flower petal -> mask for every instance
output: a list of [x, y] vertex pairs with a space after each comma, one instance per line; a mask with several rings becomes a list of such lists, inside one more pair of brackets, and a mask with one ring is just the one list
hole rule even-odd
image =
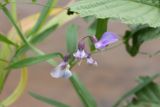
[[72, 76], [72, 72], [68, 69], [66, 69], [63, 73], [63, 77], [66, 78], [68, 78]]
[[87, 57], [87, 53], [83, 50], [77, 50], [77, 52], [73, 54], [74, 57], [80, 59], [86, 58]]
[[50, 73], [53, 78], [68, 78], [72, 76], [72, 72], [68, 69], [66, 69], [61, 71], [59, 70], [55, 70]]
[[115, 33], [109, 32], [105, 32], [102, 36], [100, 40], [96, 43], [95, 42], [95, 46], [97, 49], [101, 49], [104, 48], [108, 45], [117, 41], [118, 41], [118, 37]]
[[62, 71], [58, 70], [55, 70], [50, 73], [53, 78], [59, 78], [63, 77], [63, 73], [64, 74]]
[[95, 61], [92, 57], [88, 57], [90, 58], [87, 58], [87, 63], [92, 65], [96, 65], [97, 66], [98, 65], [97, 61]]

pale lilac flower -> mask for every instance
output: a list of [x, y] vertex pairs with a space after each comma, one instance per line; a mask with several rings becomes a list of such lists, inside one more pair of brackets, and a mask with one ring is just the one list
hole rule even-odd
[[87, 62], [88, 64], [97, 66], [98, 65], [97, 61], [96, 61], [89, 55], [87, 58]]
[[88, 56], [84, 49], [85, 47], [84, 42], [80, 41], [82, 42], [79, 42], [78, 46], [78, 50], [74, 53], [73, 52], [73, 56], [77, 59], [80, 60], [87, 57]]
[[78, 49], [76, 53], [73, 54], [74, 57], [78, 59], [82, 59], [87, 57], [87, 55], [85, 51], [86, 50], [80, 50]]
[[67, 64], [69, 63], [64, 61], [62, 62], [50, 73], [52, 77], [57, 78], [68, 78], [72, 76], [72, 72], [69, 70], [70, 66], [71, 65]]
[[[106, 47], [106, 46], [115, 42], [118, 41], [118, 37], [115, 33], [109, 32], [105, 32], [102, 36], [100, 40], [96, 42], [95, 41], [95, 45], [96, 49], [102, 49]], [[93, 42], [94, 42], [94, 41], [93, 40]]]

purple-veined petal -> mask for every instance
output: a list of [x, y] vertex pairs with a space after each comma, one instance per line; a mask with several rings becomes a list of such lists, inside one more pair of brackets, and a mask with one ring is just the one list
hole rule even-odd
[[73, 56], [78, 59], [82, 59], [87, 57], [87, 53], [83, 50], [77, 50], [77, 52], [72, 54], [74, 55]]
[[109, 32], [105, 32], [102, 36], [100, 40], [96, 43], [95, 42], [95, 46], [97, 49], [101, 49], [104, 48], [108, 45], [117, 41], [118, 41], [118, 37], [115, 33]]

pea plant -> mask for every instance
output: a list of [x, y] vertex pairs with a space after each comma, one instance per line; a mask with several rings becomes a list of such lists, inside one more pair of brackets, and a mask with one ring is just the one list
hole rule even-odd
[[[160, 0], [71, 0], [66, 6], [62, 7], [57, 7], [58, 0], [46, 0], [46, 4], [43, 4], [43, 8], [41, 12], [32, 15], [23, 19], [24, 20], [19, 20], [17, 16], [17, 9], [18, 1], [14, 0], [5, 0], [0, 2], [0, 10], [6, 17], [12, 26], [12, 29], [6, 34], [0, 33], [0, 41], [1, 45], [0, 50], [0, 92], [1, 94], [5, 86], [6, 80], [10, 74], [14, 69], [21, 69], [21, 78], [15, 90], [8, 96], [0, 101], [0, 107], [4, 107], [11, 106], [14, 102], [18, 100], [26, 88], [28, 76], [28, 67], [31, 65], [43, 62], [45, 61], [49, 64], [54, 68], [48, 75], [54, 78], [61, 78], [70, 81], [74, 88], [82, 103], [84, 107], [98, 107], [94, 98], [81, 82], [75, 72], [72, 71], [72, 68], [77, 65], [82, 66], [80, 65], [83, 60], [89, 65], [98, 66], [97, 62], [92, 55], [99, 52], [107, 52], [103, 51], [118, 46], [123, 43], [129, 55], [133, 57], [140, 53], [140, 48], [143, 43], [150, 40], [157, 39], [160, 37]], [[154, 74], [151, 76], [147, 76], [139, 77], [138, 84], [123, 95], [116, 99], [117, 100], [113, 105], [113, 107], [160, 107], [160, 87], [158, 83], [154, 81], [160, 74]], [[72, 24], [68, 23], [66, 35], [66, 47], [67, 53], [54, 52], [48, 54], [37, 47], [37, 44], [39, 44], [48, 37], [58, 28], [78, 17], [82, 18], [87, 21], [85, 22], [90, 24], [87, 30], [86, 35], [78, 40], [78, 28], [76, 24]], [[110, 32], [107, 30], [108, 22], [113, 19], [120, 20], [121, 22], [126, 24], [129, 28], [122, 37], [122, 38], [114, 32]], [[65, 104], [60, 101], [43, 96], [38, 94], [34, 92], [29, 92], [29, 95], [34, 98], [55, 107], [70, 107], [69, 104]], [[38, 0], [26, 1], [21, 2], [23, 3], [27, 3], [30, 5], [41, 5]], [[157, 52], [151, 54], [147, 53], [143, 53], [151, 57], [160, 54], [158, 50]], [[27, 55], [28, 51], [34, 52], [32, 56]], [[30, 26], [25, 26], [26, 22], [30, 23]], [[60, 62], [55, 59], [55, 58], [59, 58]]]

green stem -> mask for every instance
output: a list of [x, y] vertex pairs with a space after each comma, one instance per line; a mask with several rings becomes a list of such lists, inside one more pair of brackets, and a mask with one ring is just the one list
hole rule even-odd
[[[30, 44], [24, 36], [23, 34], [17, 25], [14, 19], [6, 7], [3, 6], [2, 9], [3, 11], [10, 21], [15, 28], [22, 41], [29, 47], [30, 47], [31, 50], [40, 55], [44, 55], [44, 53], [40, 50], [36, 48], [31, 44]], [[53, 65], [57, 65], [57, 63], [52, 60], [48, 60], [49, 63]]]
[[26, 87], [28, 78], [28, 73], [27, 68], [22, 68], [21, 74], [21, 78], [19, 84], [18, 85], [12, 94], [1, 102], [0, 103], [0, 107], [7, 107], [14, 103], [23, 93]]
[[26, 44], [29, 45], [27, 41], [23, 35], [23, 34], [16, 23], [15, 19], [13, 17], [9, 11], [5, 6], [2, 6], [2, 9], [3, 11], [10, 21], [15, 28], [22, 41]]
[[71, 78], [70, 76], [70, 81], [75, 89], [75, 90], [79, 96], [85, 107], [97, 107], [96, 101], [95, 100], [85, 87], [80, 81], [76, 75], [74, 73]]
[[10, 1], [11, 3], [11, 13], [15, 21], [17, 22], [17, 13], [16, 8], [17, 10], [16, 5], [16, 0], [12, 0]]

